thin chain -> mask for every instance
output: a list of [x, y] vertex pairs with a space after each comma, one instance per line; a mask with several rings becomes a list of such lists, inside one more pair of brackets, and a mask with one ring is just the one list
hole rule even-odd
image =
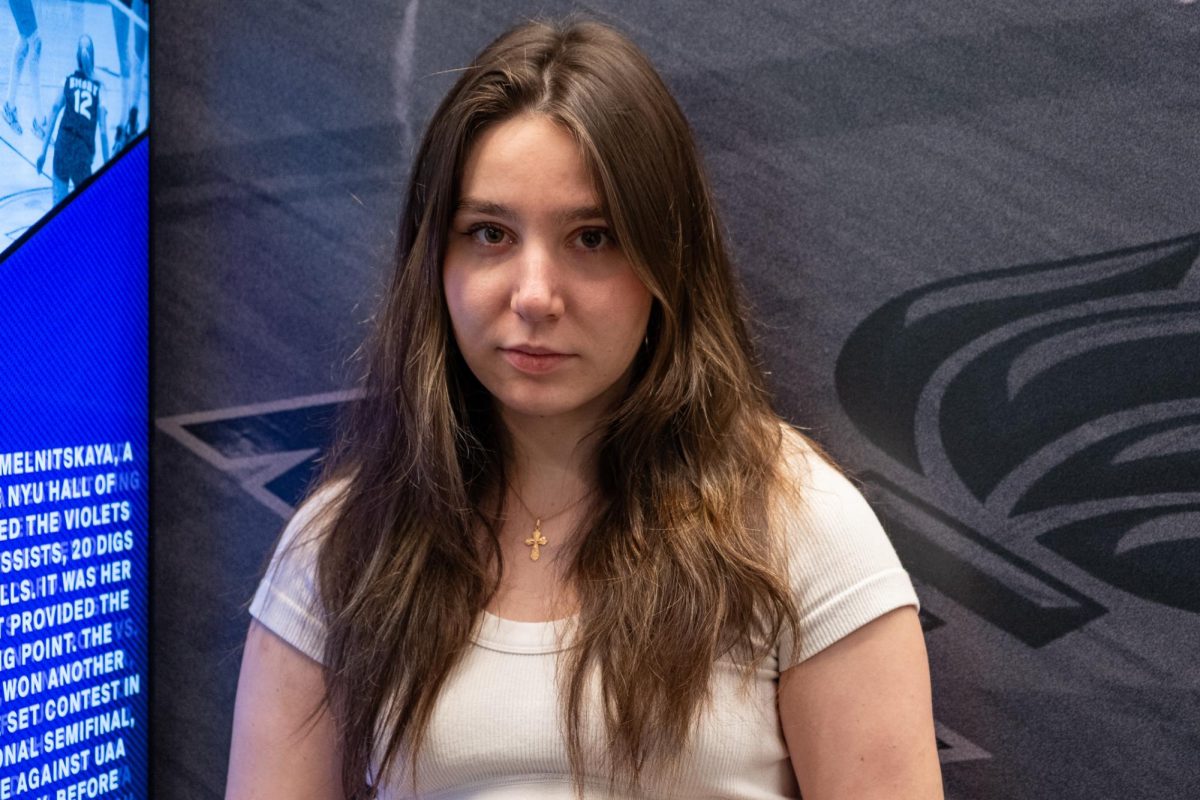
[[523, 499], [516, 487], [512, 486], [513, 493], [523, 510], [530, 516], [543, 522], [548, 522], [555, 519], [576, 507], [589, 497], [595, 492], [595, 487], [589, 490], [572, 503], [556, 512], [552, 515], [547, 517], [539, 515], [532, 511]]
[[[529, 538], [525, 539], [525, 545], [531, 547], [530, 560], [537, 561], [540, 557], [540, 547], [549, 543], [541, 531], [542, 518], [529, 508], [514, 485], [512, 491], [519, 503], [526, 513], [535, 518], [535, 527]], [[594, 493], [594, 488], [584, 494], [578, 499], [546, 519], [548, 522], [564, 514], [577, 506]]]

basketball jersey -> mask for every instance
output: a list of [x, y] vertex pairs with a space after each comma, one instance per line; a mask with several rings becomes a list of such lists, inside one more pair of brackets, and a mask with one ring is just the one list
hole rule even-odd
[[97, 119], [100, 106], [100, 83], [87, 77], [80, 69], [67, 78], [64, 87], [64, 113], [60, 127], [60, 135], [69, 133], [82, 139], [90, 148], [94, 148]]

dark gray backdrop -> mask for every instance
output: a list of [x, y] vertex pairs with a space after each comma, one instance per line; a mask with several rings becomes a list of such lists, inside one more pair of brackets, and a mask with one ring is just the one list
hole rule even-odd
[[696, 128], [755, 311], [782, 411], [823, 443], [861, 479], [918, 584], [933, 669], [938, 731], [949, 798], [1184, 798], [1200, 794], [1200, 679], [1193, 661], [1200, 636], [1200, 235], [1200, 6], [1161, 0], [838, 2], [646, 3], [211, 0], [157, 4], [154, 19], [154, 390], [155, 394], [154, 685], [155, 798], [221, 797], [245, 608], [265, 553], [323, 444], [330, 410], [348, 398], [345, 362], [361, 337], [386, 265], [414, 138], [460, 66], [498, 31], [527, 16], [580, 9], [625, 28], [657, 63]]

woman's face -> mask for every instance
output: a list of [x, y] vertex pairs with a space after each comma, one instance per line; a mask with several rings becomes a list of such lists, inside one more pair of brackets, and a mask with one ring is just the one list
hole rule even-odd
[[490, 126], [477, 139], [465, 160], [459, 198], [447, 241], [443, 271], [444, 290], [457, 344], [472, 372], [495, 398], [506, 417], [559, 417], [593, 421], [619, 399], [627, 384], [634, 358], [645, 334], [653, 298], [634, 272], [610, 231], [579, 148], [569, 132], [545, 116], [524, 115]]

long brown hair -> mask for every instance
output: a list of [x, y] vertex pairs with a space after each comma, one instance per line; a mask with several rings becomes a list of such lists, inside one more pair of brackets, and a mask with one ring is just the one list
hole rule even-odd
[[[736, 657], [750, 672], [768, 653], [782, 630], [796, 627], [781, 550], [768, 533], [769, 509], [778, 480], [781, 434], [745, 324], [743, 305], [690, 129], [679, 107], [643, 53], [623, 35], [595, 21], [529, 22], [498, 37], [468, 67], [433, 115], [417, 155], [401, 223], [394, 273], [365, 358], [365, 396], [347, 420], [323, 480], [342, 483], [338, 501], [325, 518], [318, 560], [318, 591], [327, 619], [327, 703], [340, 728], [346, 796], [365, 795], [405, 751], [415, 763], [440, 692], [466, 648], [503, 567], [496, 531], [504, 514], [506, 438], [487, 394], [456, 351], [442, 288], [442, 261], [463, 162], [475, 138], [487, 126], [521, 113], [543, 114], [571, 131], [581, 147], [618, 243], [654, 298], [647, 338], [628, 390], [598, 430], [599, 489], [567, 571], [580, 610], [560, 672], [567, 748], [577, 788], [588, 766], [581, 730], [584, 713], [597, 713], [607, 728], [608, 752], [602, 754], [611, 781], [635, 786], [647, 766], [667, 765], [685, 748], [718, 657]], [[597, 676], [601, 708], [587, 709], [589, 676]], [[373, 779], [367, 775], [375, 749], [384, 754]]]

